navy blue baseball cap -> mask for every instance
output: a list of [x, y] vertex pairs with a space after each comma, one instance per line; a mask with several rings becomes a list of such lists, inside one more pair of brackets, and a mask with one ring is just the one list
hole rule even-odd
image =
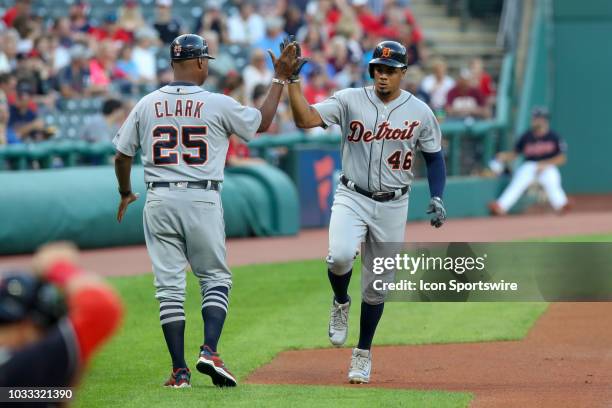
[[533, 108], [531, 112], [532, 118], [544, 118], [548, 119], [550, 116], [549, 111], [546, 107], [540, 106], [538, 106]]

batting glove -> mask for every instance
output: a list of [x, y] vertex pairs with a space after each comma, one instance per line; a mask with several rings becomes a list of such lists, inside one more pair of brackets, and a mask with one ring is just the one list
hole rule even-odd
[[443, 225], [446, 220], [446, 211], [444, 207], [444, 203], [440, 197], [432, 197], [427, 210], [427, 214], [434, 214], [430, 221], [431, 226], [434, 226], [435, 228], [439, 228]]
[[301, 46], [296, 40], [294, 35], [289, 35], [283, 39], [280, 45], [280, 50], [281, 55], [285, 47], [292, 43], [296, 45], [296, 55], [298, 63], [294, 71], [288, 80], [292, 81], [298, 81], [300, 72], [303, 67], [309, 60], [305, 58], [302, 58], [301, 53]]

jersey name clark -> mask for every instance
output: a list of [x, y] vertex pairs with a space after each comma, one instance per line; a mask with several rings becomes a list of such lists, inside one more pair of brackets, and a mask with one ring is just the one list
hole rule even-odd
[[368, 143], [377, 140], [407, 140], [412, 137], [416, 128], [420, 125], [421, 121], [404, 121], [405, 128], [391, 128], [389, 122], [385, 121], [378, 125], [376, 134], [371, 130], [365, 128], [364, 124], [358, 120], [354, 120], [350, 122], [349, 127], [350, 133], [347, 140], [353, 142], [357, 142], [361, 141]]
[[176, 99], [174, 104], [166, 100], [164, 101], [157, 101], [154, 105], [156, 116], [157, 118], [168, 117], [186, 117], [201, 118], [201, 111], [204, 104], [202, 101], [194, 101], [190, 99]]

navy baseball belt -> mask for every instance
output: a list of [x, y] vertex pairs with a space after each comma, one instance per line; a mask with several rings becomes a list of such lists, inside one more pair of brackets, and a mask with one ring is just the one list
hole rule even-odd
[[194, 181], [172, 182], [148, 182], [147, 185], [148, 188], [170, 187], [171, 185], [177, 187], [183, 187], [195, 189], [200, 189], [220, 191], [221, 181], [207, 180], [203, 181]]
[[375, 201], [381, 202], [385, 202], [393, 200], [398, 198], [402, 196], [410, 190], [410, 186], [406, 186], [396, 190], [387, 192], [371, 192], [360, 187], [348, 179], [345, 175], [341, 175], [340, 180], [346, 187], [350, 189]]

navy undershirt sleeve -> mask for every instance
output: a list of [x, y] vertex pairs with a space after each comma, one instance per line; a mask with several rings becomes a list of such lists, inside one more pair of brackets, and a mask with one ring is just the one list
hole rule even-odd
[[421, 152], [424, 158], [426, 163], [429, 188], [431, 197], [441, 197], [442, 199], [446, 180], [446, 170], [444, 156], [441, 150], [435, 153]]

